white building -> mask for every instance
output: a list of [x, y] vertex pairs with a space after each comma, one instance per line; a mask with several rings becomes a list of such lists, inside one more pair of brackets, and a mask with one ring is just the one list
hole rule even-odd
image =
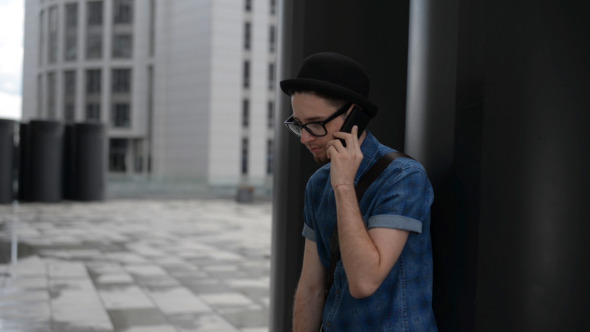
[[202, 180], [211, 185], [235, 185], [242, 184], [270, 186], [275, 88], [276, 46], [276, 0], [26, 0], [23, 78], [23, 122], [35, 118], [71, 121], [100, 121], [107, 124], [109, 141], [109, 173], [148, 174], [156, 178], [175, 180]]

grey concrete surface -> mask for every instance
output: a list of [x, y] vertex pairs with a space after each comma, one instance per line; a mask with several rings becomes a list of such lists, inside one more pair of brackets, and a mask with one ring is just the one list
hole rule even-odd
[[[114, 331], [119, 332], [178, 332], [231, 331], [256, 332], [268, 331], [271, 225], [271, 206], [269, 202], [241, 204], [229, 199], [146, 199], [142, 200], [112, 200], [96, 203], [73, 203], [45, 204], [31, 203], [0, 207], [0, 247], [2, 263], [0, 267], [0, 331], [7, 332], [47, 331], [60, 332]], [[15, 262], [11, 250], [20, 249], [20, 256]], [[12, 245], [14, 239], [18, 240], [18, 246]]]

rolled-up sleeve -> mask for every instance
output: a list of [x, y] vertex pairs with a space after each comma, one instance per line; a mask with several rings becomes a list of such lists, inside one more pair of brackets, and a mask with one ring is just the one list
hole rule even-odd
[[386, 171], [382, 174], [383, 178], [379, 179], [380, 185], [376, 186], [373, 194], [376, 199], [373, 211], [367, 220], [367, 225], [368, 229], [377, 228], [386, 228], [399, 229], [422, 234], [423, 220], [429, 216], [430, 207], [433, 200], [433, 193], [432, 188], [424, 170], [417, 162], [411, 161], [396, 166], [390, 165]]

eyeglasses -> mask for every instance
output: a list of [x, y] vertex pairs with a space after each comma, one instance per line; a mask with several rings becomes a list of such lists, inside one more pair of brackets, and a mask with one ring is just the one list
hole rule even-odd
[[287, 120], [284, 121], [284, 125], [292, 131], [296, 136], [300, 137], [302, 133], [302, 129], [304, 129], [313, 136], [317, 137], [321, 137], [326, 136], [328, 132], [325, 125], [340, 115], [346, 112], [350, 107], [353, 103], [348, 103], [340, 108], [334, 113], [324, 120], [322, 121], [315, 121], [304, 124], [298, 121], [294, 120], [294, 115], [290, 116]]

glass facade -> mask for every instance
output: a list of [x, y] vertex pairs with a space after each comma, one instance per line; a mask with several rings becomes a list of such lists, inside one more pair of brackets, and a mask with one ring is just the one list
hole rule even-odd
[[77, 55], [78, 26], [78, 3], [70, 3], [65, 5], [65, 18], [64, 59], [66, 61], [73, 61], [77, 59]]
[[87, 30], [86, 37], [86, 59], [98, 59], [102, 58], [103, 48], [103, 1], [89, 1], [87, 4], [87, 22], [86, 26]]

